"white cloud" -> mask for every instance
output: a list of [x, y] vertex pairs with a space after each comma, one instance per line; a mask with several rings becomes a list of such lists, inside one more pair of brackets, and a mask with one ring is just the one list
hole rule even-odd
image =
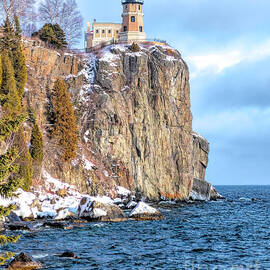
[[191, 78], [196, 78], [196, 77], [206, 73], [209, 74], [216, 74], [220, 73], [224, 70], [231, 67], [236, 65], [244, 61], [251, 62], [259, 61], [263, 58], [270, 56], [270, 40], [266, 40], [266, 41], [260, 44], [256, 44], [251, 47], [246, 46], [246, 47], [241, 46], [241, 48], [237, 48], [237, 46], [229, 48], [223, 51], [216, 52], [203, 55], [195, 55], [186, 57], [186, 59], [189, 64], [191, 68]]

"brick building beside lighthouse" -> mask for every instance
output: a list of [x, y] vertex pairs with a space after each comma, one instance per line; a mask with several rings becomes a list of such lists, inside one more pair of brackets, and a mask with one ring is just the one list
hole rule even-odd
[[122, 16], [122, 23], [98, 22], [95, 19], [91, 29], [91, 25], [89, 21], [87, 26], [86, 41], [86, 48], [89, 49], [102, 44], [124, 43], [141, 42], [146, 41], [146, 35], [144, 31], [143, 15], [143, 8], [144, 0], [122, 0], [123, 11]]

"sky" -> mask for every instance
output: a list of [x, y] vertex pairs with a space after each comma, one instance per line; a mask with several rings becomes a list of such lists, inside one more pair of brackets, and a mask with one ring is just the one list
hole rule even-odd
[[[165, 40], [179, 51], [190, 68], [191, 99], [193, 118], [193, 129], [209, 140], [210, 146], [209, 166], [207, 170], [207, 180], [216, 185], [261, 185], [270, 184], [268, 177], [268, 172], [270, 164], [270, 63], [270, 0], [151, 0], [145, 0], [144, 9], [144, 18], [145, 30], [148, 38], [157, 38]], [[104, 0], [100, 1], [88, 0], [77, 0], [85, 22], [92, 21], [95, 17], [99, 21], [121, 22], [121, 0]]]

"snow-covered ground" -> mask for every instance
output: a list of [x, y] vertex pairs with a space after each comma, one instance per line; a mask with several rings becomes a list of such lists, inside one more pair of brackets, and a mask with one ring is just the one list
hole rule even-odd
[[[106, 196], [99, 196], [95, 197], [80, 193], [76, 188], [77, 187], [62, 182], [58, 179], [53, 178], [47, 171], [43, 171], [43, 176], [45, 183], [45, 188], [38, 187], [30, 192], [26, 192], [19, 188], [16, 193], [17, 196], [13, 198], [6, 198], [0, 197], [0, 205], [5, 206], [12, 204], [16, 205], [16, 210], [13, 211], [22, 219], [29, 218], [45, 218], [64, 219], [70, 216], [79, 216], [78, 211], [82, 198], [87, 198], [88, 203], [96, 201], [105, 204], [114, 204], [115, 202], [122, 203], [122, 200], [131, 194], [131, 191], [119, 186], [115, 187], [115, 191], [119, 198], [113, 199]], [[92, 168], [92, 164], [86, 164], [86, 167]], [[64, 192], [64, 195], [60, 194]]]

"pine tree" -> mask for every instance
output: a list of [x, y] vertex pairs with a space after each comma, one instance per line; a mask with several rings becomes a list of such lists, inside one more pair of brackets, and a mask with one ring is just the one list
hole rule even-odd
[[42, 163], [43, 157], [43, 139], [42, 134], [37, 123], [35, 123], [33, 128], [32, 130], [31, 139], [30, 143], [31, 143], [30, 149], [30, 153], [35, 164], [39, 165]]
[[52, 95], [52, 102], [54, 118], [54, 126], [52, 134], [52, 137], [57, 139], [59, 147], [62, 151], [61, 152], [61, 156], [64, 161], [68, 161], [73, 158], [76, 157], [76, 153], [78, 141], [76, 122], [74, 111], [70, 96], [68, 92], [67, 85], [62, 79], [58, 79], [55, 84], [54, 89]]
[[3, 108], [6, 116], [13, 117], [15, 117], [21, 114], [21, 102], [16, 86], [16, 82], [14, 76], [14, 70], [8, 54], [7, 50], [2, 51], [2, 83], [0, 91], [0, 93], [2, 101]]
[[[16, 48], [18, 38], [17, 40], [17, 38], [15, 34], [15, 32], [10, 21], [8, 17], [7, 17], [5, 21], [3, 26], [4, 32], [4, 36], [1, 40], [1, 42], [0, 46], [1, 50], [6, 50], [10, 53], [13, 51], [14, 48]], [[10, 57], [11, 55], [9, 53], [9, 55]]]
[[13, 52], [13, 64], [15, 76], [16, 84], [17, 89], [19, 97], [22, 98], [24, 91], [25, 86], [27, 81], [27, 70], [25, 62], [25, 56], [23, 51], [22, 44], [19, 42], [16, 48]]
[[23, 114], [22, 114], [17, 117], [16, 118], [15, 120], [11, 119], [0, 119], [0, 142], [2, 141], [8, 136], [15, 132], [17, 132], [22, 123], [26, 120], [26, 116]]
[[33, 173], [32, 158], [30, 154], [29, 150], [26, 144], [25, 136], [23, 128], [20, 128], [18, 132], [14, 134], [14, 144], [18, 150], [19, 152], [19, 157], [18, 157], [16, 162], [19, 166], [19, 170], [18, 174], [22, 179], [21, 187], [26, 191], [30, 191], [29, 190], [32, 184]]
[[[14, 192], [17, 190], [22, 180], [15, 176], [19, 170], [19, 166], [15, 164], [16, 159], [18, 155], [16, 148], [9, 149], [5, 154], [0, 155], [0, 196], [6, 198], [14, 196]], [[12, 236], [0, 235], [0, 246], [6, 245], [9, 243], [13, 243], [17, 242], [20, 236]], [[6, 207], [0, 205], [0, 218], [9, 215], [11, 210], [15, 209], [15, 205], [10, 205]], [[5, 253], [0, 253], [0, 265], [2, 265], [14, 255], [10, 252]]]
[[53, 26], [52, 24], [52, 28], [53, 30], [59, 45], [58, 44], [59, 48], [61, 48], [67, 47], [66, 37], [65, 33], [58, 24], [54, 24]]
[[0, 88], [1, 90], [2, 80], [2, 57], [0, 53]]
[[[4, 38], [1, 39], [0, 44], [0, 61], [0, 108], [2, 112], [0, 122], [0, 141], [3, 141], [11, 136], [15, 138], [15, 145], [4, 153], [0, 153], [0, 196], [5, 198], [12, 197], [19, 186], [22, 186], [28, 190], [32, 180], [31, 175], [32, 169], [31, 158], [24, 137], [24, 132], [21, 124], [25, 121], [26, 117], [22, 112], [22, 93], [21, 89], [24, 88], [26, 82], [26, 78], [23, 72], [26, 71], [25, 61], [22, 57], [23, 54], [20, 42], [20, 29], [17, 27], [16, 34], [7, 17], [4, 27]], [[12, 236], [0, 235], [0, 246], [15, 242], [21, 237], [17, 236]], [[14, 209], [14, 204], [7, 207], [0, 206], [0, 218], [9, 214], [12, 209]], [[4, 264], [13, 254], [12, 252], [0, 253], [0, 265]], [[18, 27], [18, 19], [16, 23]], [[14, 72], [14, 68], [16, 68], [16, 72]]]
[[21, 37], [22, 31], [20, 25], [19, 18], [16, 14], [14, 17], [15, 23], [15, 35], [18, 41], [22, 40], [21, 39]]
[[65, 34], [58, 24], [53, 25], [48, 23], [49, 24], [45, 24], [38, 32], [33, 33], [32, 37], [38, 37], [43, 41], [55, 48], [58, 49], [62, 49], [68, 46], [67, 45]]

